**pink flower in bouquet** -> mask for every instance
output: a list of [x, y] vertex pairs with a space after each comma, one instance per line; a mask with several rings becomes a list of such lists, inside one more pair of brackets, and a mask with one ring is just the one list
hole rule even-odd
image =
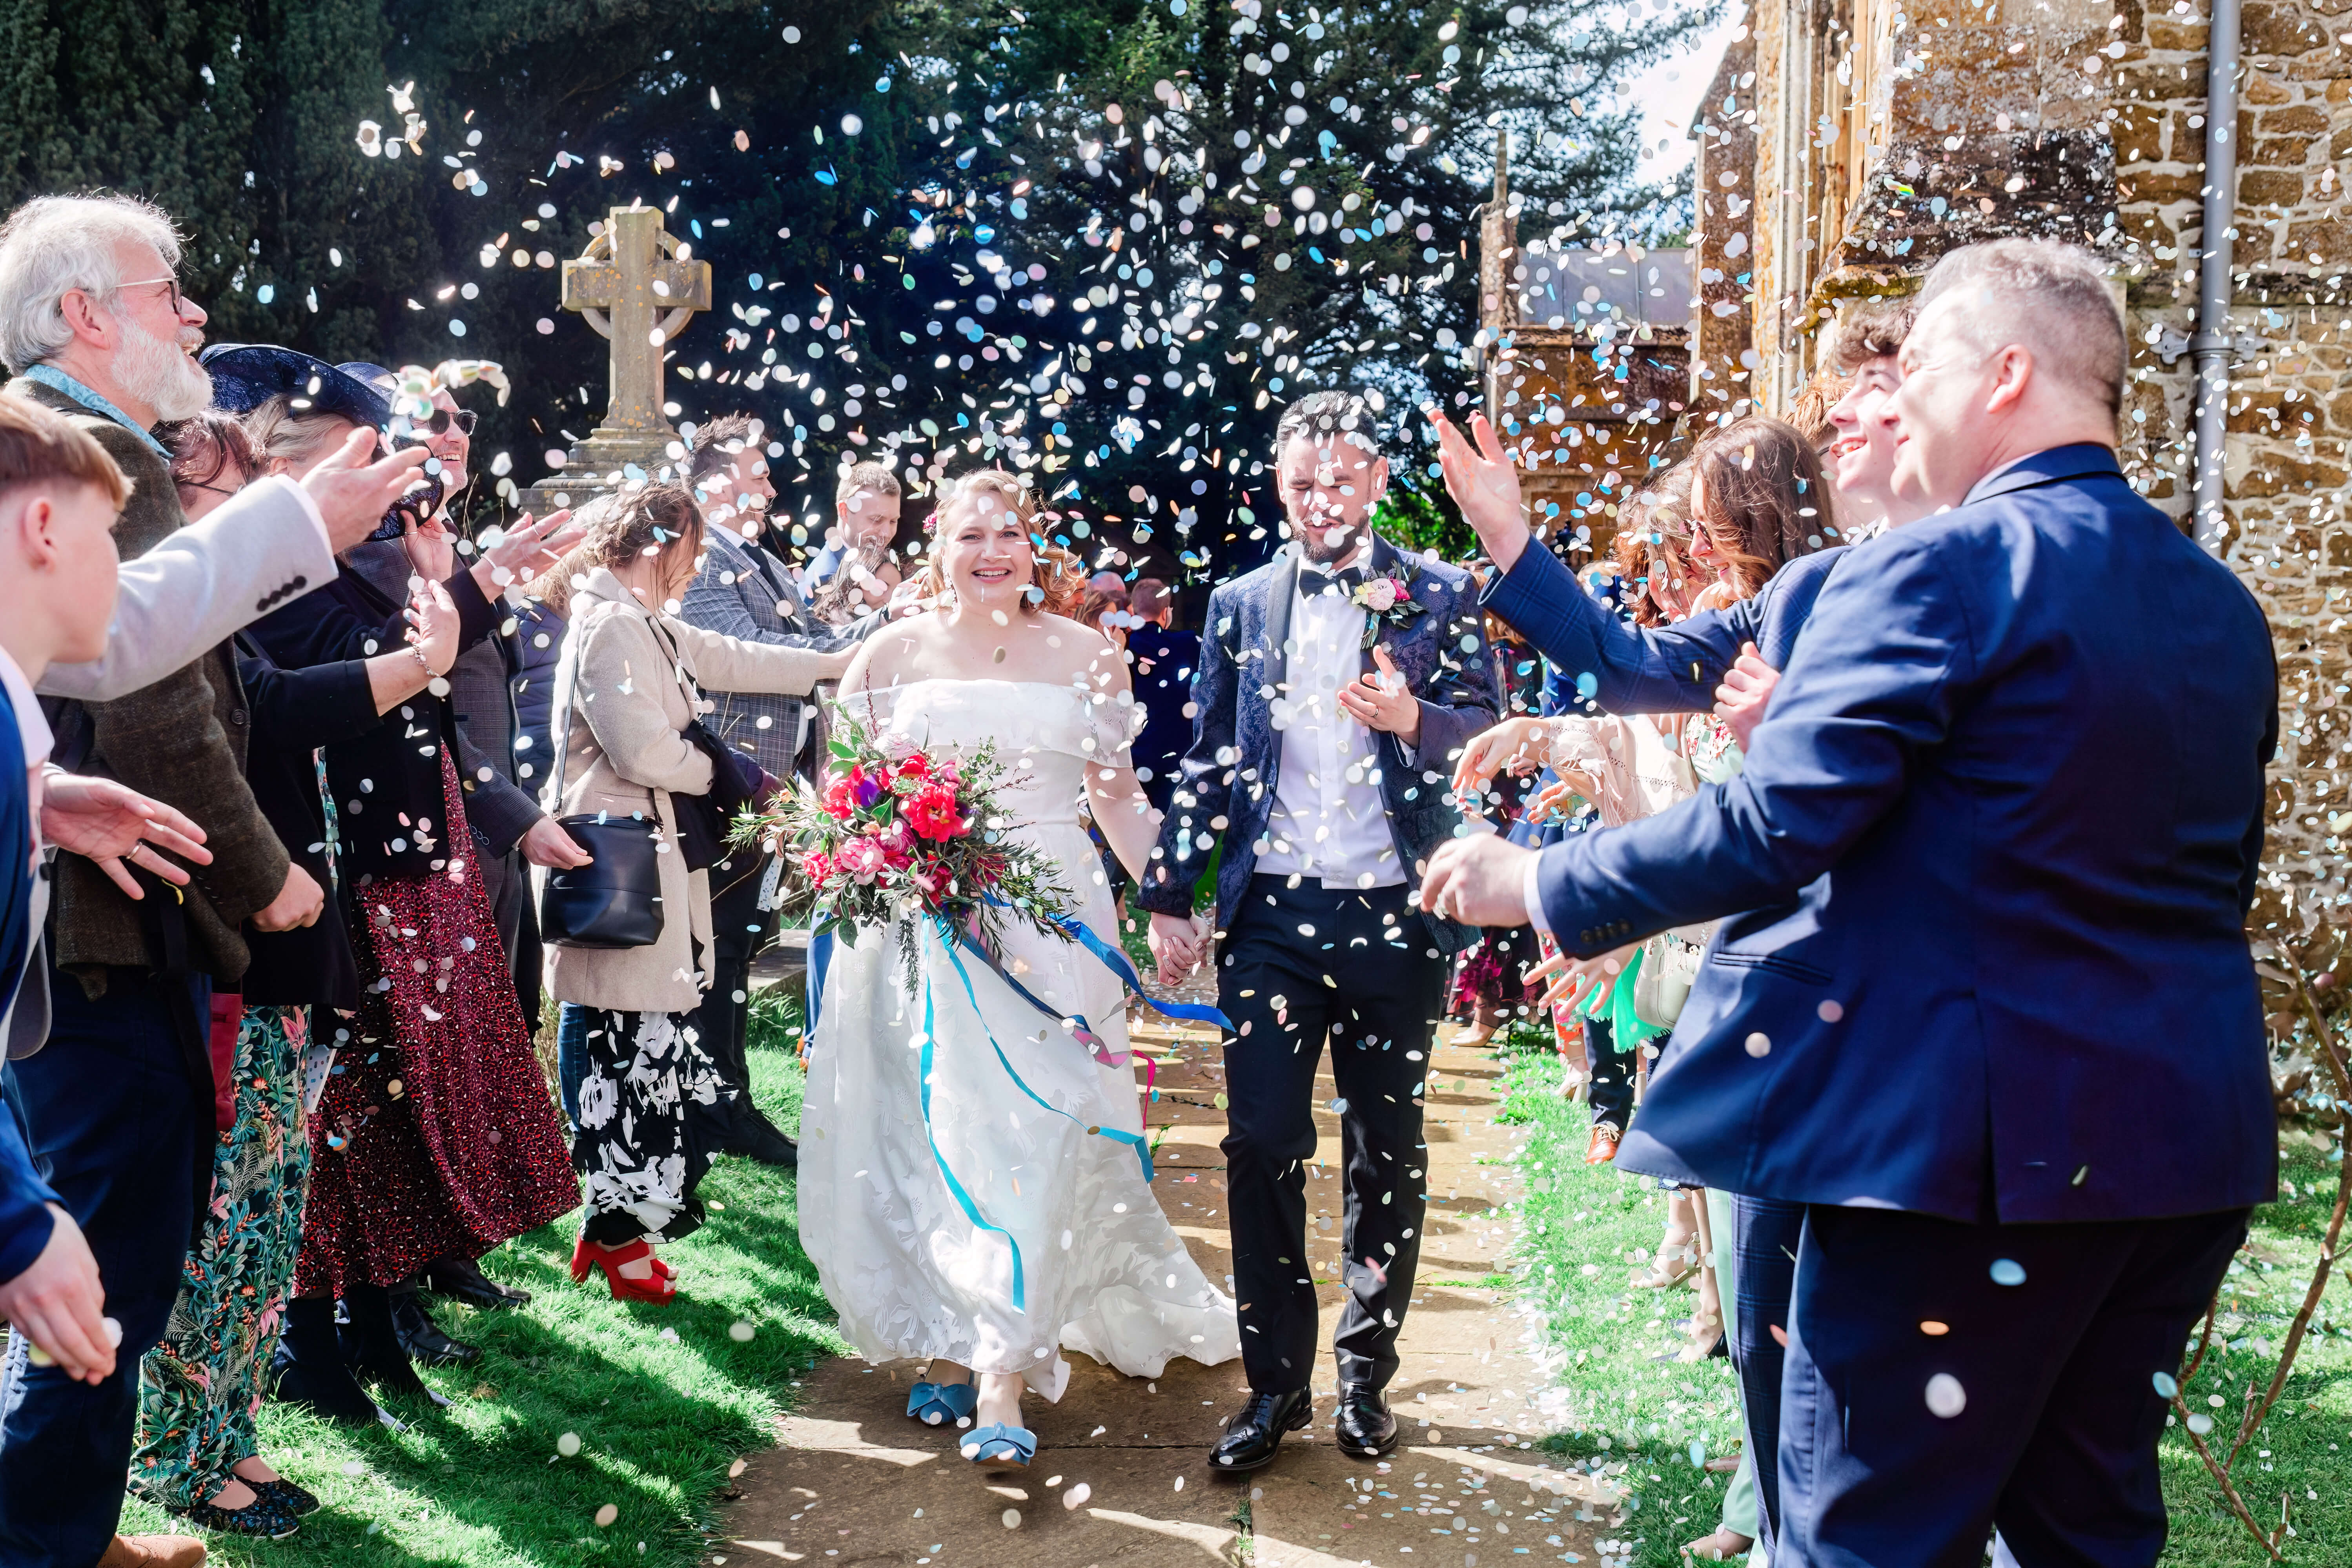
[[882, 831], [877, 840], [883, 848], [886, 865], [892, 869], [903, 868], [910, 862], [917, 849], [916, 842], [904, 817], [892, 820]]
[[906, 800], [902, 817], [917, 835], [931, 840], [943, 840], [963, 832], [964, 824], [957, 810], [954, 790], [942, 784], [933, 782]]
[[887, 856], [878, 838], [859, 837], [851, 839], [837, 852], [836, 864], [841, 870], [861, 884], [870, 884], [886, 867]]
[[801, 871], [813, 887], [822, 889], [835, 873], [835, 866], [833, 858], [820, 851], [811, 850], [803, 855], [800, 864]]

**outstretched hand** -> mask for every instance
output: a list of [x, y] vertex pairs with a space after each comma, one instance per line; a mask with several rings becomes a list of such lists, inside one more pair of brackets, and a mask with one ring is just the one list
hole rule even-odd
[[1471, 429], [1475, 446], [1432, 403], [1423, 410], [1438, 435], [1442, 472], [1447, 490], [1475, 531], [1487, 555], [1500, 571], [1509, 571], [1532, 537], [1524, 517], [1518, 471], [1483, 412], [1471, 415]]
[[43, 780], [40, 826], [46, 841], [91, 860], [129, 899], [142, 900], [144, 891], [124, 864], [125, 860], [171, 883], [185, 885], [190, 879], [187, 870], [156, 852], [158, 847], [194, 865], [208, 865], [214, 858], [204, 844], [206, 835], [199, 824], [174, 808], [133, 791], [115, 780], [51, 771]]
[[1375, 647], [1372, 653], [1378, 672], [1361, 677], [1339, 691], [1338, 701], [1347, 712], [1368, 729], [1395, 733], [1406, 747], [1417, 746], [1422, 724], [1421, 702], [1412, 692], [1409, 681], [1396, 667], [1385, 647]]
[[526, 514], [511, 528], [505, 530], [495, 541], [483, 545], [480, 557], [472, 569], [485, 597], [494, 597], [516, 581], [527, 580], [552, 568], [584, 535], [585, 524], [575, 522], [571, 509], [560, 509], [537, 521]]
[[1528, 859], [1537, 852], [1513, 845], [1495, 833], [1480, 833], [1445, 842], [1431, 856], [1421, 890], [1421, 908], [1436, 917], [1467, 925], [1508, 928], [1528, 923], [1526, 882]]
[[1572, 1009], [1583, 1005], [1590, 996], [1607, 1001], [1636, 947], [1631, 944], [1580, 961], [1557, 952], [1524, 971], [1523, 984], [1530, 986], [1548, 979], [1552, 982], [1533, 1005], [1539, 1011], [1563, 1005]]
[[378, 440], [373, 428], [354, 429], [343, 443], [300, 479], [301, 487], [318, 508], [332, 551], [339, 555], [366, 540], [382, 521], [387, 510], [417, 481], [427, 455], [422, 447], [399, 448], [378, 461], [369, 461]]
[[1520, 716], [1506, 719], [1474, 736], [1463, 748], [1451, 785], [1457, 798], [1466, 803], [1475, 800], [1496, 773], [1506, 772], [1517, 775], [1538, 770], [1545, 764], [1549, 743], [1549, 727], [1538, 717]]

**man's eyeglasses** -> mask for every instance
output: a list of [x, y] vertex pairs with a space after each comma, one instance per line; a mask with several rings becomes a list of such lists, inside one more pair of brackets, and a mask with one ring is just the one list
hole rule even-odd
[[436, 408], [421, 427], [436, 435], [445, 434], [454, 426], [458, 432], [470, 436], [476, 430], [479, 416], [476, 410], [450, 410]]
[[169, 300], [175, 320], [184, 313], [184, 300], [174, 277], [167, 277], [121, 284], [118, 286], [118, 292], [121, 289], [163, 286], [168, 289]]

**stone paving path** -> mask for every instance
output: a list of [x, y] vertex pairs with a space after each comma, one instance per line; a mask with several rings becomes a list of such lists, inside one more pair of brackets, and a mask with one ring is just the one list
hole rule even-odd
[[[1241, 1479], [1212, 1475], [1206, 1456], [1244, 1388], [1238, 1361], [1212, 1369], [1180, 1361], [1147, 1384], [1073, 1355], [1070, 1385], [1059, 1405], [1030, 1402], [1041, 1454], [1027, 1474], [992, 1479], [956, 1455], [950, 1433], [915, 1426], [902, 1415], [914, 1363], [873, 1369], [849, 1358], [818, 1364], [770, 1449], [749, 1458], [713, 1564], [800, 1563], [829, 1568], [1024, 1567], [1491, 1568], [1517, 1560], [1609, 1563], [1593, 1546], [1619, 1522], [1595, 1482], [1526, 1446], [1542, 1432], [1531, 1404], [1542, 1379], [1526, 1354], [1501, 1265], [1511, 1226], [1500, 1205], [1517, 1194], [1510, 1129], [1494, 1125], [1501, 1066], [1482, 1048], [1451, 1046], [1437, 1052], [1428, 1124], [1430, 1208], [1419, 1283], [1400, 1343], [1403, 1367], [1388, 1393], [1406, 1429], [1397, 1452], [1378, 1466], [1345, 1458], [1331, 1445], [1332, 1365], [1319, 1368], [1314, 1426], [1288, 1439], [1276, 1464]], [[1136, 1043], [1160, 1055], [1150, 1127], [1167, 1126], [1155, 1188], [1204, 1271], [1223, 1279], [1231, 1267], [1223, 1212], [1220, 1083], [1213, 1033], [1137, 1025]], [[1338, 1119], [1318, 1111], [1320, 1169], [1309, 1171], [1309, 1211], [1333, 1222], [1310, 1246], [1318, 1283], [1337, 1277]], [[1319, 1284], [1327, 1343], [1341, 1293], [1335, 1282]], [[1335, 1095], [1328, 1073], [1319, 1080], [1318, 1101]]]

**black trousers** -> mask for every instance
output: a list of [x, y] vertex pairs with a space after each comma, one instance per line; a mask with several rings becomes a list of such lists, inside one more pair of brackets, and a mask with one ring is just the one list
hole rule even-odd
[[693, 1016], [700, 1042], [714, 1064], [722, 1085], [722, 1096], [715, 1105], [690, 1104], [688, 1118], [699, 1146], [712, 1152], [733, 1152], [737, 1145], [736, 1119], [751, 1106], [746, 1042], [750, 966], [754, 955], [772, 939], [778, 925], [778, 912], [758, 909], [758, 897], [768, 858], [755, 850], [738, 849], [710, 868], [712, 942], [710, 986]]
[[1227, 931], [1218, 971], [1220, 1005], [1237, 1030], [1224, 1043], [1230, 1130], [1223, 1142], [1245, 1372], [1253, 1390], [1277, 1394], [1307, 1387], [1316, 1350], [1318, 1307], [1308, 1262], [1304, 1163], [1314, 1155], [1316, 1078], [1328, 1036], [1341, 1122], [1346, 1303], [1334, 1342], [1341, 1380], [1384, 1387], [1398, 1367], [1394, 1343], [1411, 1297], [1423, 1216], [1426, 1152], [1419, 1092], [1444, 1005], [1448, 963], [1430, 954], [1429, 932], [1402, 887], [1345, 893], [1263, 874], [1255, 878]]
[[1622, 1133], [1628, 1124], [1633, 1110], [1635, 1056], [1633, 1050], [1618, 1051], [1610, 1020], [1600, 1017], [1589, 1017], [1584, 1020], [1587, 1062], [1591, 1076], [1588, 1090], [1591, 1118], [1595, 1124], [1606, 1122]]
[[2031, 1225], [1966, 1225], [1908, 1212], [1814, 1205], [1807, 1210], [1795, 1270], [1793, 1312], [1782, 1385], [1776, 1568], [1868, 1563], [1874, 1568], [1976, 1568], [1996, 1526], [2011, 1562], [2029, 1567], [2147, 1568], [2159, 1558], [2168, 1528], [2156, 1451], [2169, 1407], [2153, 1380], [2179, 1374], [2185, 1342], [2246, 1232], [2245, 1209], [2170, 1219]]
[[89, 1568], [108, 1549], [118, 1523], [131, 1451], [142, 1355], [160, 1342], [177, 1296], [201, 1194], [194, 1184], [196, 1152], [214, 1145], [211, 1084], [194, 1081], [186, 1032], [205, 1016], [210, 988], [205, 978], [113, 968], [104, 995], [92, 1002], [77, 979], [53, 968], [49, 977], [54, 1018], [47, 1045], [14, 1067], [37, 1156], [86, 1237], [100, 1271], [107, 1311], [123, 1329], [114, 1373], [97, 1385], [70, 1381], [59, 1366], [26, 1368], [21, 1402], [0, 1431], [0, 1561], [12, 1568]]

